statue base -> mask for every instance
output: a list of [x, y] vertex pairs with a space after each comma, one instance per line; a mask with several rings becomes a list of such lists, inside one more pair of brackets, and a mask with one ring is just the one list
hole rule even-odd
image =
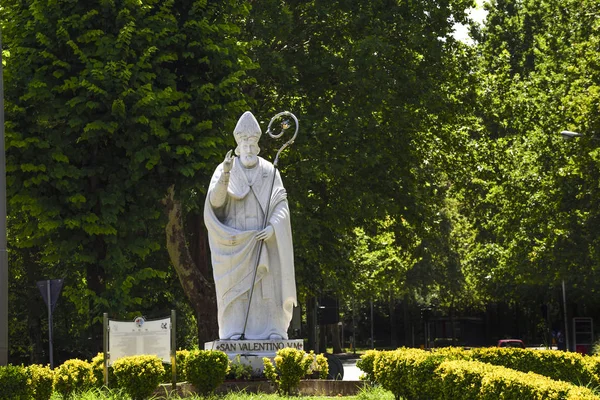
[[300, 350], [304, 350], [304, 343], [302, 339], [286, 340], [223, 340], [219, 339], [211, 342], [207, 342], [203, 345], [205, 350], [217, 350], [225, 352], [231, 361], [251, 366], [253, 371], [253, 375], [257, 376], [261, 374], [264, 368], [263, 357], [273, 359], [276, 355], [277, 351], [284, 348], [294, 348]]

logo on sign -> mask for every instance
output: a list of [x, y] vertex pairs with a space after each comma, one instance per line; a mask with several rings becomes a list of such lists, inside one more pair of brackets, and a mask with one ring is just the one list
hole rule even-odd
[[139, 328], [141, 328], [143, 325], [145, 321], [143, 317], [136, 317], [134, 320], [135, 325]]

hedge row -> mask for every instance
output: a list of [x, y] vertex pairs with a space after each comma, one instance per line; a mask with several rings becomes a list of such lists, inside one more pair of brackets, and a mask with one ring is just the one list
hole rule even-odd
[[[49, 400], [54, 391], [64, 399], [70, 398], [73, 394], [104, 385], [104, 357], [101, 352], [89, 362], [77, 359], [68, 360], [53, 371], [48, 366], [32, 365], [27, 367], [10, 365], [0, 367], [0, 399], [21, 400]], [[134, 400], [139, 400], [149, 397], [162, 382], [171, 382], [171, 369], [169, 364], [168, 372], [158, 356], [140, 355], [120, 358], [109, 369], [109, 386], [123, 389]], [[223, 382], [229, 367], [229, 361], [225, 353], [218, 351], [192, 350], [177, 351], [179, 377], [183, 377], [196, 386], [200, 394], [210, 393]]]
[[[393, 351], [370, 351], [363, 355], [357, 365], [365, 374], [365, 379], [378, 384], [392, 392], [396, 398], [419, 399], [503, 398], [510, 399], [536, 398], [553, 399], [597, 398], [590, 390], [568, 383], [583, 384], [593, 383], [597, 377], [591, 369], [596, 360], [589, 360], [571, 353], [538, 351], [517, 349], [480, 349], [473, 351], [456, 348], [447, 348], [431, 351], [403, 348]], [[477, 396], [465, 395], [470, 389], [478, 392]], [[549, 376], [544, 376], [543, 372], [553, 371]], [[498, 397], [498, 391], [503, 391], [502, 397]], [[555, 378], [566, 382], [553, 382]], [[543, 393], [534, 395], [530, 398], [529, 393]]]
[[534, 372], [556, 380], [560, 380], [580, 385], [600, 386], [600, 375], [599, 358], [582, 355], [574, 352], [552, 351], [543, 351], [530, 349], [508, 348], [477, 348], [466, 351], [469, 355], [468, 359], [484, 362], [505, 367], [524, 372]]
[[[0, 367], [0, 400], [49, 400], [53, 392], [68, 400], [73, 394], [104, 385], [104, 356], [101, 352], [89, 362], [77, 359], [68, 360], [53, 371], [49, 368], [36, 365], [27, 367], [19, 366]], [[252, 367], [239, 362], [239, 359], [232, 363], [224, 352], [204, 350], [177, 351], [177, 363], [180, 377], [193, 384], [197, 393], [204, 396], [212, 393], [225, 379], [231, 369], [233, 377], [250, 376]], [[171, 382], [171, 368], [166, 368], [158, 357], [153, 355], [139, 355], [117, 359], [108, 370], [110, 387], [123, 389], [133, 400], [142, 400], [152, 395], [158, 387], [160, 382]], [[313, 352], [307, 353], [301, 350], [287, 348], [278, 351], [273, 365], [270, 359], [264, 358], [265, 372], [270, 372], [268, 378], [273, 380], [282, 392], [292, 392], [304, 375], [319, 372], [321, 380], [328, 375], [328, 366], [326, 358], [322, 355], [315, 356]]]
[[545, 376], [531, 372], [527, 373], [500, 366], [474, 361], [454, 360], [441, 363], [432, 378], [438, 392], [437, 399], [470, 399], [493, 400], [502, 399], [507, 400], [540, 399], [590, 400], [599, 398], [589, 389], [561, 381], [555, 381]]

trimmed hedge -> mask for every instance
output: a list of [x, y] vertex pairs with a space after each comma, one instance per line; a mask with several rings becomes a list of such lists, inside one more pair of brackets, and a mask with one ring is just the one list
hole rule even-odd
[[557, 399], [572, 400], [586, 400], [599, 399], [590, 389], [561, 381], [555, 381], [550, 378], [532, 372], [526, 373], [504, 367], [476, 361], [455, 360], [442, 362], [435, 372], [433, 378], [436, 386], [439, 391], [434, 398], [445, 399], [470, 399], [493, 400], [501, 399], [508, 400], [538, 399], [551, 400]]
[[193, 384], [199, 394], [204, 395], [212, 393], [220, 384], [224, 382], [227, 373], [229, 369], [229, 360], [227, 355], [223, 351], [201, 350], [193, 350], [188, 353], [185, 364], [184, 372], [189, 382]]
[[[571, 353], [519, 349], [513, 348], [502, 349], [494, 348], [471, 350], [464, 350], [460, 348], [444, 348], [431, 351], [409, 348], [403, 348], [393, 351], [368, 351], [356, 365], [366, 373], [365, 378], [392, 392], [397, 400], [402, 397], [409, 399], [444, 399], [483, 398], [479, 387], [489, 381], [495, 391], [493, 395], [484, 398], [570, 398], [576, 399], [580, 394], [582, 399], [595, 398], [590, 390], [575, 385], [590, 385], [595, 387], [598, 378], [591, 367], [598, 367], [598, 360]], [[464, 366], [455, 375], [460, 375], [460, 385], [452, 387], [448, 382], [442, 390], [439, 374], [441, 364], [456, 360], [457, 365]], [[570, 397], [552, 397], [554, 392]], [[512, 396], [513, 391], [519, 395], [516, 397], [505, 397]], [[485, 395], [493, 389], [486, 388]], [[533, 392], [542, 394], [529, 396]], [[552, 382], [553, 379], [565, 382]], [[539, 384], [537, 389], [531, 388]], [[503, 391], [501, 397], [498, 391]]]
[[586, 359], [590, 358], [574, 352], [552, 351], [514, 348], [495, 348], [477, 348], [470, 351], [472, 360], [480, 361], [509, 368], [523, 372], [533, 372], [556, 380], [560, 380], [579, 385], [585, 385], [600, 386], [600, 381], [597, 374], [594, 370], [591, 362]]
[[357, 362], [356, 365], [360, 370], [364, 372], [364, 375], [359, 378], [365, 380], [370, 383], [375, 384], [374, 367], [375, 360], [378, 355], [381, 352], [377, 350], [367, 350], [360, 358]]
[[120, 358], [112, 364], [117, 383], [117, 388], [123, 388], [128, 395], [134, 400], [142, 400], [152, 395], [159, 385], [161, 378], [165, 372], [161, 359], [154, 355], [138, 355]]
[[29, 375], [29, 379], [28, 383], [31, 391], [31, 398], [34, 400], [49, 400], [53, 392], [54, 377], [54, 373], [49, 366], [45, 366], [34, 364], [27, 367], [27, 370]]
[[55, 391], [59, 393], [65, 399], [69, 398], [72, 394], [85, 391], [95, 386], [96, 381], [91, 364], [85, 361], [78, 359], [71, 359], [66, 361], [55, 370], [54, 375], [54, 385]]
[[0, 399], [21, 400], [27, 400], [30, 394], [28, 385], [29, 375], [26, 367], [20, 366], [6, 365], [8, 366], [0, 366]]
[[[100, 352], [92, 359], [91, 363], [94, 375], [96, 379], [95, 383], [96, 387], [101, 388], [104, 386], [104, 353]], [[116, 387], [116, 378], [114, 374], [113, 366], [108, 366], [108, 387], [112, 388]]]
[[[411, 399], [433, 399], [438, 391], [432, 378], [437, 367], [443, 362], [449, 359], [463, 359], [467, 357], [465, 352], [459, 348], [442, 348], [432, 351], [428, 351], [412, 348], [402, 348], [392, 351], [382, 351], [375, 355], [373, 362], [373, 375], [376, 382], [393, 393], [396, 399], [403, 397]], [[369, 353], [368, 358], [373, 357]]]

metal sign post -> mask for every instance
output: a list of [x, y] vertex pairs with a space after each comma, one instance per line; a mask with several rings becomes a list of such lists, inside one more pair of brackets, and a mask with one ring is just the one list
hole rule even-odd
[[171, 361], [172, 383], [172, 390], [176, 390], [177, 386], [177, 379], [176, 356], [176, 311], [171, 309], [171, 333], [170, 331], [171, 337]]
[[54, 279], [52, 280], [38, 281], [37, 285], [47, 306], [48, 314], [49, 345], [49, 358], [50, 368], [54, 369], [53, 352], [53, 331], [52, 316], [58, 300], [63, 284], [63, 279]]

